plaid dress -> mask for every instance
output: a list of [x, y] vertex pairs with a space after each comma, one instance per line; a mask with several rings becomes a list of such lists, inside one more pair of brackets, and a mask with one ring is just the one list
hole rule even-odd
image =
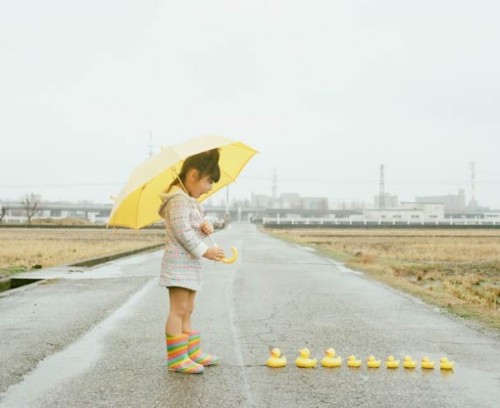
[[180, 287], [196, 291], [201, 290], [203, 264], [202, 257], [209, 247], [201, 240], [207, 236], [201, 232], [200, 227], [202, 222], [195, 209], [196, 208], [203, 218], [203, 210], [200, 204], [181, 189], [174, 186], [169, 193], [162, 198], [163, 202], [160, 208], [159, 212], [164, 219], [166, 230], [166, 241], [164, 254], [162, 260], [159, 285], [166, 287]]

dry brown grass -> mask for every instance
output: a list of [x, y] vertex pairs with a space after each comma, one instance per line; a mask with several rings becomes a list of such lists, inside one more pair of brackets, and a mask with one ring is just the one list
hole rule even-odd
[[0, 228], [0, 277], [14, 273], [31, 269], [36, 265], [47, 267], [72, 263], [85, 259], [128, 251], [162, 243], [164, 239], [164, 234], [162, 230], [141, 230], [137, 231], [117, 229], [54, 229], [32, 228], [28, 229]]
[[62, 226], [79, 226], [92, 225], [90, 221], [79, 218], [73, 217], [67, 217], [62, 219], [46, 218], [33, 218], [30, 225], [40, 225], [49, 226], [53, 225]]
[[462, 316], [475, 318], [495, 328], [500, 328], [500, 230], [369, 230], [333, 229], [325, 230], [305, 229], [265, 230], [279, 237], [306, 245], [313, 246], [323, 253], [346, 263], [349, 267], [363, 271], [379, 280], [418, 296], [429, 302], [449, 309]]

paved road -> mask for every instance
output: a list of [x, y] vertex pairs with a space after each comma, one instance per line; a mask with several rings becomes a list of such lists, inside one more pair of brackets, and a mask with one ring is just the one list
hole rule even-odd
[[[0, 407], [331, 407], [497, 407], [500, 399], [500, 339], [498, 334], [476, 328], [350, 270], [307, 249], [271, 238], [248, 224], [233, 224], [230, 229], [217, 233], [216, 240], [225, 248], [235, 245], [240, 249], [240, 259], [233, 266], [207, 262], [204, 289], [200, 292], [195, 315], [196, 326], [203, 331], [205, 348], [221, 356], [223, 364], [208, 369], [201, 376], [185, 376], [165, 370], [163, 327], [168, 305], [165, 289], [156, 286], [161, 251], [132, 257], [90, 269], [64, 273], [59, 280], [34, 286], [0, 297], [0, 336], [2, 347], [0, 359]], [[370, 353], [384, 359], [389, 353], [401, 357], [407, 354], [419, 359], [425, 354], [437, 361], [443, 354], [455, 361], [457, 368], [453, 373], [379, 369], [351, 369], [344, 366], [337, 369], [299, 369], [293, 364], [298, 348], [308, 346], [319, 358], [325, 348], [332, 345], [343, 358], [353, 353], [364, 360]], [[284, 369], [270, 369], [264, 366], [270, 345], [279, 346], [290, 360]]]

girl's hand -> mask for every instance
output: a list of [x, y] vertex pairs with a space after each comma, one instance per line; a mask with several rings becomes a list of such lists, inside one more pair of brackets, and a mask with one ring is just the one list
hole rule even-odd
[[212, 224], [210, 222], [206, 221], [205, 221], [201, 224], [200, 228], [201, 232], [206, 235], [210, 235], [214, 232], [214, 228]]
[[216, 246], [212, 247], [210, 247], [205, 253], [203, 256], [210, 260], [219, 261], [223, 258], [225, 257], [224, 251], [220, 248]]

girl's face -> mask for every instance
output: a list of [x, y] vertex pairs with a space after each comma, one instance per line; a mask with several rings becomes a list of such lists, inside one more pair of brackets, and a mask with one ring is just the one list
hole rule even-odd
[[198, 179], [198, 173], [195, 169], [188, 174], [187, 180], [188, 178], [186, 188], [190, 196], [197, 199], [203, 194], [207, 193], [212, 190], [214, 184], [209, 175], [203, 177]]

